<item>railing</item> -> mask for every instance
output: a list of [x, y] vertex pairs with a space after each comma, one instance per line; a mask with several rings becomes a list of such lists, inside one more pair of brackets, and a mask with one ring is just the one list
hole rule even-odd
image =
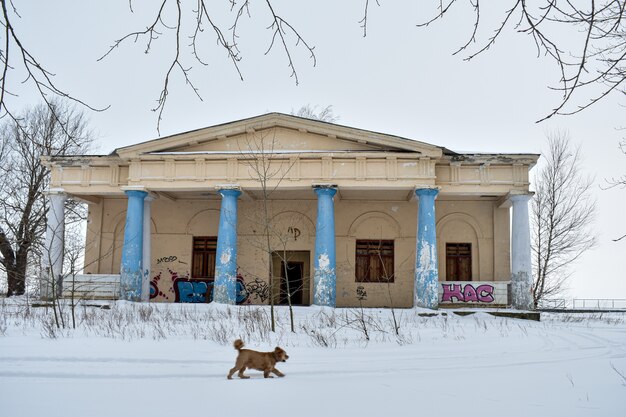
[[626, 299], [552, 299], [548, 300], [541, 301], [539, 308], [542, 309], [567, 310], [582, 310], [605, 311], [613, 310], [617, 311], [626, 310]]

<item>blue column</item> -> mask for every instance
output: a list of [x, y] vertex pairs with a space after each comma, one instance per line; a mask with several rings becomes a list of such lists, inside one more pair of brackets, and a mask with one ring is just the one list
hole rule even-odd
[[418, 307], [422, 307], [434, 309], [438, 308], [438, 269], [435, 214], [435, 199], [438, 193], [438, 189], [432, 188], [424, 188], [414, 190], [419, 199], [416, 256], [414, 305]]
[[222, 197], [221, 204], [216, 255], [215, 277], [213, 289], [213, 301], [225, 304], [236, 304], [236, 297], [237, 293], [236, 286], [237, 252], [237, 199], [241, 195], [241, 191], [237, 189], [222, 189], [218, 191]]
[[336, 303], [336, 264], [335, 241], [334, 210], [333, 198], [337, 190], [329, 186], [315, 187], [314, 190], [318, 198], [315, 246], [314, 273], [314, 295], [313, 302], [315, 305], [335, 307]]
[[124, 191], [128, 197], [128, 203], [124, 235], [124, 240], [120, 276], [120, 297], [122, 300], [135, 301], [141, 301], [142, 289], [142, 278], [143, 272], [142, 268], [143, 248], [143, 230], [144, 200], [148, 193], [146, 191], [134, 190]]

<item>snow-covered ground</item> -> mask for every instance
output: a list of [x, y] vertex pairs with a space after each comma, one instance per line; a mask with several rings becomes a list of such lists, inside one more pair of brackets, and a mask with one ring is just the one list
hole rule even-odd
[[[51, 325], [52, 311], [0, 300], [0, 415], [5, 417], [142, 416], [383, 416], [403, 415], [414, 416], [626, 416], [626, 314], [542, 314], [542, 322], [497, 318], [482, 312], [464, 317], [451, 314], [428, 317], [418, 315], [429, 311], [417, 309], [395, 311], [399, 331], [395, 333], [391, 310], [295, 308], [295, 333], [290, 332], [287, 308], [277, 308], [277, 332], [269, 331], [269, 308], [248, 306], [137, 304], [119, 302], [110, 310], [78, 308], [76, 330], [59, 330]], [[249, 380], [225, 379], [237, 356], [231, 342], [241, 336], [248, 347], [267, 351], [280, 344], [291, 358], [277, 366], [287, 377], [263, 380], [261, 372], [248, 370]]]

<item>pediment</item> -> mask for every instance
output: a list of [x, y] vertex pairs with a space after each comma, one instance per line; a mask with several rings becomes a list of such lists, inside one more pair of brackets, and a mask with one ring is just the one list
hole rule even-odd
[[414, 140], [313, 120], [277, 113], [271, 113], [265, 115], [201, 129], [170, 136], [122, 148], [115, 151], [121, 158], [136, 158], [142, 155], [167, 154], [219, 153], [232, 154], [255, 152], [296, 153], [322, 152], [326, 153], [339, 152], [403, 152], [438, 158], [442, 156], [442, 148]]

